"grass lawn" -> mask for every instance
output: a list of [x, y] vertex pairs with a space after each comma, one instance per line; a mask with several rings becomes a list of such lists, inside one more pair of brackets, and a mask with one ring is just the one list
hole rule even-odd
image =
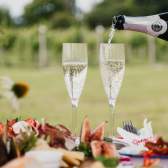
[[[116, 114], [116, 124], [117, 126], [121, 125], [123, 120], [131, 120], [135, 123], [137, 127], [141, 127], [144, 118], [146, 117], [153, 121], [153, 125], [155, 132], [168, 138], [168, 67], [164, 66], [149, 67], [145, 66], [131, 67], [127, 66], [125, 77], [115, 110]], [[34, 117], [38, 119], [43, 117], [53, 123], [62, 123], [68, 126], [71, 126], [71, 104], [65, 87], [62, 70], [60, 67], [58, 67], [40, 70], [18, 69], [8, 69], [0, 68], [0, 75], [10, 75], [14, 80], [27, 81], [30, 85], [31, 89], [29, 95], [24, 99], [21, 102], [21, 116], [26, 117]], [[80, 101], [78, 112], [78, 120], [79, 126], [85, 114], [89, 116], [94, 126], [104, 120], [108, 120], [109, 114], [109, 110], [106, 96], [102, 84], [98, 68], [89, 69], [87, 78], [83, 92]], [[6, 100], [0, 100], [0, 120], [4, 121], [8, 118], [16, 117], [20, 114], [12, 113], [8, 103]]]

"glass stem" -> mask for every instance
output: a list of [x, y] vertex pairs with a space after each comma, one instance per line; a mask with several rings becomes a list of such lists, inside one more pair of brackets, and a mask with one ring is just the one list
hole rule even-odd
[[110, 114], [109, 119], [109, 123], [110, 121], [109, 126], [109, 136], [112, 136], [113, 137], [115, 133], [115, 119], [114, 106], [110, 105], [109, 108], [109, 116]]
[[77, 135], [77, 125], [78, 127], [77, 122], [77, 107], [73, 105], [72, 106], [72, 130], [74, 133], [74, 135]]

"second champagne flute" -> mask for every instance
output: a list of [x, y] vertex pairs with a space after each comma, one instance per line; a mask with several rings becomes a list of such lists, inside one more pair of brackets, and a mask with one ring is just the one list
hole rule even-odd
[[100, 58], [99, 56], [101, 75], [105, 91], [108, 98], [110, 109], [110, 114], [109, 133], [110, 135], [114, 135], [115, 118], [114, 113], [114, 109], [116, 104], [116, 100], [118, 96], [122, 82], [124, 76], [125, 68], [125, 56], [124, 45], [122, 44], [111, 44], [104, 43], [100, 44]]
[[67, 90], [70, 97], [73, 110], [72, 115], [72, 130], [73, 130], [76, 135], [77, 133], [77, 110], [80, 96], [82, 92], [86, 77], [87, 73], [88, 62], [87, 55], [87, 44], [83, 43], [63, 43], [63, 48], [62, 63], [64, 74], [64, 78]]

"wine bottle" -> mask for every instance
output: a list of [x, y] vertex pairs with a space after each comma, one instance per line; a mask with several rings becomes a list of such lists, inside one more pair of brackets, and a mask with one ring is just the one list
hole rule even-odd
[[142, 32], [146, 33], [155, 37], [157, 37], [162, 39], [168, 41], [168, 12], [164, 13], [163, 13], [155, 15], [138, 17], [131, 17], [123, 15], [115, 16], [114, 15], [112, 23], [115, 29], [120, 30], [129, 30], [133, 31]]

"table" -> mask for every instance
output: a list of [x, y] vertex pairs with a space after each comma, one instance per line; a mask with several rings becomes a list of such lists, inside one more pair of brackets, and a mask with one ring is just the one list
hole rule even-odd
[[[161, 168], [168, 168], [168, 159], [160, 159], [160, 164]], [[133, 160], [134, 166], [139, 165], [141, 165], [143, 163], [143, 159], [141, 158], [133, 158]]]
[[[143, 161], [143, 158], [131, 158], [131, 159], [133, 163], [133, 165], [123, 166], [121, 165], [117, 168], [137, 168], [142, 165]], [[159, 164], [160, 168], [168, 168], [168, 159], [160, 159], [160, 166]]]

